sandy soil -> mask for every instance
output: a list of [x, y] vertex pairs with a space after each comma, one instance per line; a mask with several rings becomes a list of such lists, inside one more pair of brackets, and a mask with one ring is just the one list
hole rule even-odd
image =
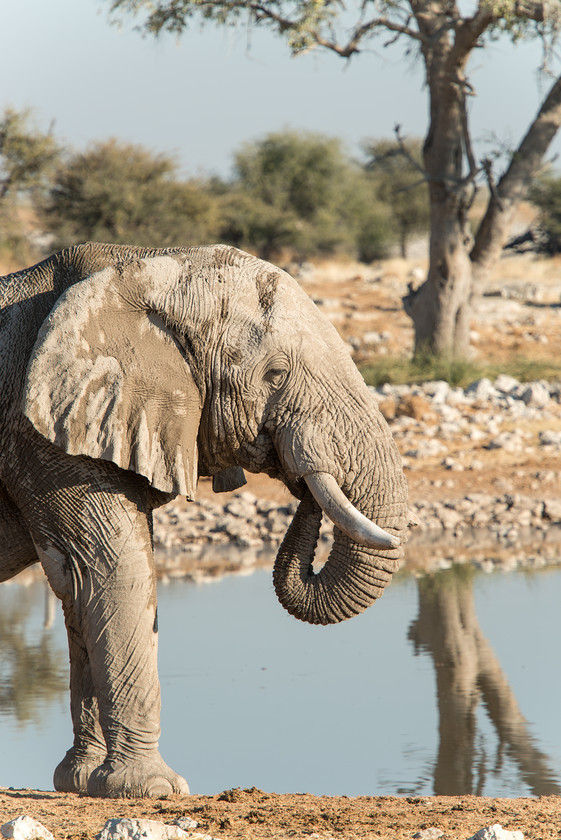
[[[561, 838], [561, 796], [535, 799], [486, 799], [471, 797], [378, 798], [314, 797], [307, 795], [278, 795], [257, 790], [241, 791], [237, 789], [215, 796], [198, 796], [152, 801], [98, 801], [85, 797], [34, 791], [0, 790], [0, 825], [21, 814], [33, 815], [59, 838], [92, 838], [110, 817], [148, 818], [168, 822], [187, 814], [198, 821], [200, 831], [222, 838], [371, 838], [411, 839], [417, 831], [434, 826], [444, 831], [444, 838], [468, 838], [482, 827], [497, 823], [510, 830], [520, 829], [527, 838]], [[505, 359], [515, 350], [531, 357], [561, 357], [560, 260], [543, 260], [526, 255], [504, 258], [490, 280], [489, 289], [518, 288], [520, 295], [487, 297], [481, 300], [473, 327], [473, 345], [480, 358]], [[400, 300], [416, 270], [426, 267], [421, 259], [414, 263], [394, 260], [378, 266], [324, 265], [300, 281], [347, 340], [367, 337], [375, 332], [383, 335], [383, 342], [368, 349], [362, 344], [356, 360], [381, 353], [406, 355], [412, 348], [413, 335], [410, 321], [402, 311]], [[539, 488], [543, 472], [560, 476], [561, 459], [543, 455], [534, 446], [522, 453], [482, 452], [484, 467], [476, 472], [445, 473], [438, 459], [428, 459], [407, 474], [412, 498], [443, 499], [473, 491], [531, 493]], [[278, 484], [262, 477], [250, 477], [249, 490], [281, 501], [287, 492]], [[210, 484], [202, 482], [198, 493], [212, 495]], [[529, 286], [539, 286], [537, 295]], [[532, 431], [537, 436], [539, 421]]]
[[163, 800], [100, 801], [76, 795], [31, 791], [0, 791], [0, 825], [22, 814], [32, 816], [52, 831], [56, 838], [92, 838], [101, 831], [106, 820], [113, 817], [157, 820], [167, 824], [182, 816], [189, 816], [199, 822], [196, 831], [219, 838], [241, 838], [249, 840], [265, 838], [316, 838], [322, 840], [341, 837], [347, 840], [409, 840], [419, 831], [432, 827], [440, 828], [444, 840], [466, 840], [483, 827], [498, 824], [510, 831], [520, 830], [530, 840], [547, 840], [560, 837], [561, 797], [552, 796], [535, 799], [496, 799], [472, 797], [356, 797], [316, 797], [305, 794], [275, 795], [254, 788], [249, 790], [234, 789], [214, 796], [175, 797]]

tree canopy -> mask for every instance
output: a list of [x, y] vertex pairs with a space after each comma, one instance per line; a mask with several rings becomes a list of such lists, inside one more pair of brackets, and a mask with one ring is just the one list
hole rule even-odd
[[[113, 16], [131, 13], [141, 18], [141, 28], [152, 34], [168, 31], [181, 34], [194, 20], [234, 25], [241, 24], [271, 28], [287, 41], [293, 55], [321, 47], [347, 59], [365, 51], [373, 39], [382, 38], [385, 47], [402, 40], [423, 60], [429, 104], [429, 123], [423, 146], [422, 174], [428, 185], [431, 226], [430, 265], [426, 281], [405, 298], [406, 310], [414, 321], [417, 351], [431, 351], [440, 355], [467, 355], [472, 300], [486, 273], [496, 260], [507, 237], [513, 213], [535, 177], [561, 121], [561, 76], [550, 78], [550, 88], [524, 138], [511, 155], [504, 172], [497, 179], [492, 161], [476, 159], [471, 136], [468, 103], [475, 92], [468, 75], [470, 55], [504, 32], [510, 35], [514, 44], [523, 37], [539, 37], [545, 46], [544, 59], [551, 59], [561, 30], [561, 3], [557, 0], [367, 0], [349, 7], [337, 0], [108, 0]], [[488, 186], [488, 205], [474, 236], [466, 217], [479, 184]], [[406, 158], [409, 154], [398, 130], [397, 139]]]
[[[364, 177], [363, 169], [346, 155], [339, 140], [318, 134], [285, 131], [272, 133], [257, 141], [244, 144], [234, 157], [234, 176], [226, 206], [226, 215], [231, 221], [225, 230], [226, 238], [243, 245], [256, 247], [265, 259], [281, 248], [289, 248], [305, 256], [343, 252], [365, 259], [375, 259], [385, 255], [391, 238], [389, 210], [376, 199], [376, 185]], [[364, 208], [368, 208], [371, 223], [365, 228]]]
[[35, 203], [48, 188], [56, 165], [60, 157], [61, 147], [50, 132], [43, 132], [37, 127], [29, 110], [17, 111], [12, 108], [7, 108], [0, 118], [0, 245], [9, 250], [17, 258], [26, 261], [29, 256], [29, 247], [25, 211], [29, 212], [31, 202]]
[[44, 220], [55, 238], [54, 247], [61, 247], [85, 239], [143, 246], [162, 247], [186, 243], [199, 244], [213, 239], [218, 221], [217, 203], [204, 186], [195, 181], [183, 182], [179, 180], [176, 162], [168, 156], [155, 154], [141, 146], [110, 140], [91, 144], [84, 152], [71, 153], [59, 168], [44, 206]]
[[530, 191], [530, 198], [540, 211], [539, 223], [541, 244], [551, 254], [561, 253], [561, 177], [554, 177], [549, 174], [537, 179]]
[[422, 142], [416, 139], [405, 140], [402, 147], [399, 142], [387, 140], [366, 141], [363, 146], [367, 158], [366, 168], [375, 178], [378, 198], [388, 207], [394, 228], [398, 233], [399, 244], [402, 258], [406, 258], [408, 244], [413, 234], [419, 231], [427, 231], [429, 224], [429, 199], [426, 181], [422, 176]]

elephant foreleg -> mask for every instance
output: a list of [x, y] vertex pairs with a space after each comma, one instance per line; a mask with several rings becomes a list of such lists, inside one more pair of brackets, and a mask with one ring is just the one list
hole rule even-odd
[[63, 590], [71, 660], [71, 690], [75, 743], [57, 770], [54, 783], [57, 788], [83, 790], [84, 782], [90, 795], [117, 797], [155, 796], [188, 792], [187, 783], [165, 764], [158, 751], [160, 704], [160, 689], [157, 671], [157, 643], [155, 578], [147, 517], [121, 496], [118, 504], [110, 497], [103, 500], [103, 515], [89, 507], [89, 499], [83, 499], [80, 508], [81, 526], [89, 540], [95, 540], [95, 548], [87, 558], [70, 540], [63, 559], [58, 555], [60, 545], [44, 550], [43, 565], [56, 592]]
[[73, 746], [54, 771], [54, 786], [57, 791], [86, 793], [88, 781], [92, 772], [105, 761], [107, 749], [99, 721], [99, 712], [88, 654], [79, 626], [72, 603], [67, 600], [63, 605], [68, 638], [70, 661], [70, 691], [74, 741]]
[[[109, 464], [65, 455], [47, 444], [36, 447], [41, 469], [38, 481], [20, 488], [21, 504], [51, 586], [64, 603], [71, 660], [72, 710], [76, 742], [58, 772], [63, 784], [82, 788], [86, 775], [88, 794], [111, 797], [159, 796], [173, 793], [189, 793], [186, 781], [167, 766], [157, 750], [160, 731], [160, 688], [157, 670], [156, 586], [145, 485], [137, 478]], [[106, 759], [92, 770], [91, 765], [98, 758]]]

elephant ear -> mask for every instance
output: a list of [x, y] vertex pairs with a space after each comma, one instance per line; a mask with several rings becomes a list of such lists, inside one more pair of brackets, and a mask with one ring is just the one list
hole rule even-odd
[[38, 431], [46, 438], [69, 454], [103, 459], [145, 476], [156, 489], [193, 498], [197, 479], [197, 437], [201, 411], [200, 395], [181, 347], [155, 306], [149, 302], [160, 281], [165, 285], [180, 270], [177, 261], [168, 259], [168, 265], [159, 266], [164, 260], [140, 260], [120, 268], [107, 268], [70, 287], [59, 299], [40, 330], [29, 362], [23, 411]]

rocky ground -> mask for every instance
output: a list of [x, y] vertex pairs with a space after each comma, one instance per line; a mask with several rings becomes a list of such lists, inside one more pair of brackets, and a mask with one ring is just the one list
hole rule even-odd
[[[377, 395], [400, 449], [409, 482], [411, 502], [423, 525], [412, 533], [405, 562], [420, 573], [456, 562], [475, 562], [486, 570], [561, 561], [561, 383], [523, 384], [503, 376], [493, 382], [482, 380], [465, 389], [453, 389], [440, 382], [409, 388], [384, 386]], [[319, 797], [235, 790], [212, 796], [146, 801], [110, 802], [48, 792], [0, 790], [0, 826], [22, 813], [35, 817], [58, 838], [93, 838], [111, 816], [172, 822], [185, 815], [197, 821], [196, 833], [221, 838], [288, 838], [405, 840], [412, 837], [466, 840], [482, 828], [499, 823], [508, 832], [520, 831], [533, 840], [561, 837], [561, 797], [531, 799], [484, 799], [472, 797], [375, 798]], [[201, 481], [197, 503], [174, 502], [157, 512], [154, 537], [161, 576], [188, 576], [198, 580], [271, 562], [271, 550], [279, 543], [295, 502], [279, 484], [262, 477], [248, 476], [248, 486], [235, 494], [214, 495], [209, 482]], [[425, 264], [396, 260], [372, 267], [331, 264], [298, 268], [299, 280], [346, 339], [358, 363], [372, 356], [406, 354], [412, 349], [412, 328], [400, 305], [409, 283], [419, 281]], [[561, 358], [561, 262], [527, 255], [504, 257], [478, 305], [471, 338], [480, 359], [505, 360], [515, 351], [533, 358]], [[323, 545], [328, 547], [329, 525], [325, 524]], [[520, 835], [502, 834], [514, 840]]]
[[[91, 840], [101, 832], [107, 820], [112, 818], [147, 819], [169, 824], [182, 817], [189, 817], [198, 824], [191, 832], [192, 840], [210, 840], [214, 838], [237, 838], [241, 840], [287, 839], [306, 840], [408, 840], [416, 837], [422, 840], [467, 840], [485, 827], [500, 825], [504, 832], [488, 833], [486, 840], [521, 840], [520, 831], [526, 840], [558, 840], [560, 832], [561, 797], [551, 796], [534, 799], [490, 799], [475, 797], [355, 797], [316, 797], [305, 794], [277, 795], [254, 788], [246, 791], [236, 789], [213, 796], [198, 796], [160, 800], [100, 801], [68, 794], [30, 791], [0, 791], [0, 825], [24, 813], [32, 816], [53, 833], [55, 839]], [[119, 840], [128, 840], [125, 833]]]

